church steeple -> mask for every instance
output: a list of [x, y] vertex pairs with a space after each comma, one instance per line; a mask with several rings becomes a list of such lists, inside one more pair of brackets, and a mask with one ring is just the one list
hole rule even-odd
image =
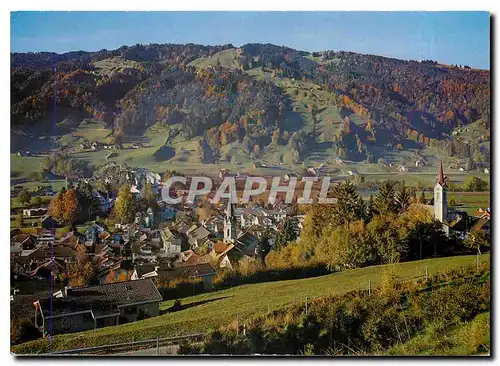
[[226, 213], [226, 217], [232, 217], [234, 213], [233, 206], [230, 199], [229, 198], [228, 203], [225, 212]]
[[440, 161], [440, 167], [439, 169], [437, 183], [444, 187], [446, 184], [444, 172], [443, 165], [442, 161]]
[[233, 204], [232, 204], [230, 199], [229, 198], [228, 203], [225, 212], [226, 215], [224, 219], [224, 240], [222, 240], [226, 243], [234, 243], [236, 240], [236, 218], [234, 215], [234, 209]]
[[[434, 218], [444, 224], [447, 223], [448, 218], [447, 195], [447, 188], [442, 161], [441, 161], [438, 173], [437, 180], [436, 184], [434, 188]], [[448, 235], [448, 226], [444, 225], [443, 227], [446, 234]]]

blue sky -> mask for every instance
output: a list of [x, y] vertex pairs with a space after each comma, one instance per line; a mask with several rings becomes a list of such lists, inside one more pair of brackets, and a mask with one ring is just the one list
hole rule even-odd
[[11, 17], [11, 52], [41, 51], [64, 52], [78, 50], [96, 51], [104, 48], [111, 49], [138, 43], [195, 43], [211, 45], [231, 43], [236, 46], [248, 43], [271, 43], [308, 51], [333, 50], [343, 50], [381, 55], [403, 59], [430, 59], [449, 64], [465, 64], [479, 68], [490, 68], [490, 37], [489, 16], [488, 12], [12, 12]]

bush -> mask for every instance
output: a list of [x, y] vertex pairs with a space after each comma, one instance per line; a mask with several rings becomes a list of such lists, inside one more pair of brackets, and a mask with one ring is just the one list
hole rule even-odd
[[471, 177], [466, 178], [468, 179], [464, 182], [463, 189], [464, 191], [473, 192], [479, 192], [486, 191], [488, 188], [488, 183], [485, 181], [479, 178], [471, 176]]
[[223, 289], [229, 287], [245, 284], [265, 282], [289, 280], [294, 279], [312, 277], [324, 275], [330, 273], [324, 266], [312, 265], [310, 266], [298, 266], [287, 268], [277, 268], [261, 269], [251, 272], [242, 273], [242, 271], [238, 269], [232, 270], [224, 270], [217, 275], [214, 281], [214, 287], [217, 289]]
[[171, 308], [172, 311], [178, 311], [182, 309], [182, 305], [180, 300], [178, 298], [176, 301], [175, 299], [173, 306]]
[[139, 309], [138, 314], [136, 320], [141, 320], [149, 318], [150, 316], [145, 310], [141, 309]]
[[[211, 354], [300, 354], [304, 355], [335, 354], [365, 355], [378, 354], [392, 347], [406, 343], [425, 328], [433, 333], [461, 324], [472, 319], [480, 312], [489, 308], [489, 282], [481, 283], [482, 268], [479, 272], [472, 268], [460, 272], [456, 271], [445, 276], [434, 276], [433, 281], [445, 287], [421, 289], [421, 283], [415, 280], [405, 286], [400, 286], [399, 296], [394, 296], [386, 291], [377, 291], [369, 297], [362, 291], [355, 291], [340, 296], [312, 300], [309, 306], [309, 313], [305, 315], [304, 304], [283, 308], [272, 313], [251, 318], [247, 322], [247, 331], [244, 337], [240, 331], [238, 336], [234, 324], [219, 329], [206, 335], [202, 345], [198, 347], [182, 346], [180, 354], [206, 353]], [[454, 280], [456, 284], [448, 285], [443, 281]]]
[[36, 339], [41, 337], [41, 334], [30, 319], [26, 318], [21, 319], [12, 319], [11, 322], [10, 337], [11, 335], [11, 345], [15, 345]]
[[425, 321], [437, 331], [439, 331], [454, 323], [461, 321], [469, 321], [480, 311], [489, 308], [489, 286], [485, 285], [480, 286], [470, 283], [465, 283], [457, 286], [447, 286], [431, 292], [427, 294], [420, 299], [419, 306], [422, 310]]
[[203, 280], [199, 278], [195, 279], [175, 279], [159, 285], [159, 291], [165, 301], [166, 300], [173, 299], [191, 296], [205, 292], [204, 291], [204, 287]]

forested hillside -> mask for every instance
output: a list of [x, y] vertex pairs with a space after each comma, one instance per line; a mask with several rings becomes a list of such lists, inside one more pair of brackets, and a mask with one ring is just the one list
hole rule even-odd
[[[198, 140], [203, 162], [217, 162], [230, 145], [236, 142], [250, 159], [265, 158], [267, 151], [277, 151], [279, 161], [285, 153], [292, 157], [295, 163], [319, 154], [359, 162], [374, 163], [392, 152], [411, 151], [417, 155], [428, 148], [435, 148], [449, 156], [473, 159], [477, 163], [489, 161], [490, 117], [490, 71], [472, 69], [466, 65], [441, 65], [434, 61], [406, 61], [342, 51], [306, 52], [268, 44], [248, 44], [236, 49], [231, 45], [217, 46], [153, 44], [90, 52], [11, 54], [11, 126], [17, 130], [27, 129], [53, 116], [54, 90], [58, 122], [70, 116], [77, 119], [92, 118], [103, 123], [119, 141], [126, 134], [140, 135], [153, 125], [174, 126], [188, 140]], [[475, 138], [460, 137], [461, 127], [474, 123]]]

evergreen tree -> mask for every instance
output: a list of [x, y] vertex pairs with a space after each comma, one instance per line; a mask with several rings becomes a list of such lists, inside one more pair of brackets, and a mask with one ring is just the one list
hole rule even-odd
[[337, 202], [333, 206], [332, 218], [335, 223], [335, 220], [338, 224], [342, 224], [364, 219], [366, 215], [365, 205], [361, 197], [356, 190], [356, 187], [350, 182], [346, 181], [338, 184], [333, 188], [332, 197], [336, 198]]
[[372, 194], [370, 194], [370, 195], [367, 207], [367, 221], [370, 221], [373, 216], [375, 212], [375, 204], [374, 199]]
[[151, 206], [154, 210], [155, 209], [157, 202], [157, 196], [155, 191], [154, 190], [152, 183], [146, 180], [145, 180], [143, 184], [143, 186], [141, 194], [141, 199], [145, 206], [147, 206], [146, 209]]
[[325, 227], [342, 225], [367, 218], [366, 206], [361, 197], [357, 192], [355, 187], [351, 182], [345, 181], [334, 186], [329, 195], [329, 196], [337, 199], [337, 202], [332, 204], [314, 204], [308, 212], [304, 221], [304, 228], [301, 234], [301, 241], [311, 243], [315, 242], [321, 235]]
[[262, 235], [257, 245], [256, 252], [258, 254], [259, 258], [264, 265], [265, 265], [265, 258], [270, 251], [271, 250], [271, 246], [269, 240], [271, 236], [271, 233], [269, 229], [266, 229]]
[[291, 220], [287, 218], [284, 223], [282, 232], [281, 230], [278, 234], [276, 238], [276, 247], [278, 248], [280, 247], [285, 246], [289, 243], [295, 241], [297, 238], [297, 231], [295, 225], [295, 223]]
[[395, 190], [394, 188], [395, 182], [391, 181], [385, 181], [380, 185], [379, 190], [374, 199], [375, 207], [379, 214], [385, 214], [392, 213], [397, 211], [396, 207], [395, 198]]
[[29, 204], [31, 200], [31, 196], [28, 190], [24, 189], [20, 192], [19, 197], [20, 202], [24, 205], [28, 205]]
[[412, 188], [410, 194], [411, 198], [411, 202], [413, 203], [417, 203], [418, 201], [418, 200], [415, 188]]
[[419, 203], [424, 204], [426, 204], [425, 192], [423, 189], [421, 192], [420, 200], [419, 198]]
[[75, 191], [80, 205], [84, 220], [91, 220], [93, 215], [94, 211], [98, 210], [97, 206], [98, 204], [97, 200], [94, 196], [93, 191], [93, 187], [88, 183], [83, 182], [79, 182]]
[[409, 190], [408, 190], [403, 182], [398, 190], [395, 195], [395, 202], [396, 208], [398, 212], [402, 212], [406, 210], [409, 206], [411, 201], [411, 196]]

